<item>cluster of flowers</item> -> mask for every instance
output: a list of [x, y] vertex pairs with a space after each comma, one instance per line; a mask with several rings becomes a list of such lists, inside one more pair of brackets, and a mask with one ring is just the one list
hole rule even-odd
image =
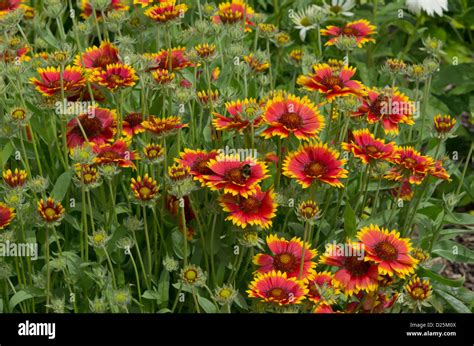
[[[350, 173], [345, 167], [354, 158], [359, 159], [366, 173], [365, 191], [371, 174], [381, 172], [379, 180], [385, 179], [397, 183], [389, 192], [397, 200], [412, 200], [414, 185], [420, 185], [429, 176], [449, 181], [450, 177], [439, 158], [423, 154], [413, 146], [399, 146], [393, 141], [403, 126], [414, 126], [416, 109], [412, 100], [394, 86], [379, 88], [365, 85], [354, 78], [357, 69], [349, 65], [349, 52], [374, 41], [375, 27], [366, 20], [356, 20], [341, 26], [330, 25], [318, 32], [327, 38], [326, 46], [335, 46], [346, 54], [346, 61], [331, 59], [313, 65], [309, 73], [299, 75], [294, 81], [307, 96], [275, 88], [271, 75], [271, 90], [262, 98], [234, 98], [224, 104], [225, 112], [218, 112], [221, 96], [211, 85], [220, 78], [220, 67], [209, 68], [221, 49], [212, 43], [202, 43], [190, 49], [172, 46], [168, 29], [181, 21], [189, 7], [174, 0], [134, 0], [142, 16], [164, 28], [168, 49], [134, 55], [132, 64], [128, 56], [98, 30], [99, 44], [87, 47], [68, 64], [70, 51], [37, 52], [30, 58], [31, 49], [27, 45], [4, 53], [0, 57], [5, 62], [33, 60], [38, 67], [29, 84], [40, 94], [42, 103], [51, 107], [59, 101], [89, 101], [94, 104], [72, 118], [60, 113], [65, 126], [61, 135], [67, 155], [59, 158], [67, 171], [70, 158], [74, 165], [74, 181], [81, 189], [91, 208], [90, 191], [100, 186], [104, 179], [109, 182], [124, 169], [129, 168], [137, 175], [130, 179], [128, 192], [132, 201], [143, 207], [143, 217], [146, 223], [146, 208], [154, 208], [160, 202], [176, 217], [184, 234], [184, 264], [188, 259], [187, 240], [192, 240], [194, 232], [190, 221], [201, 222], [190, 194], [200, 186], [218, 193], [217, 199], [228, 221], [241, 230], [269, 230], [276, 218], [281, 188], [295, 182], [303, 189], [315, 190], [323, 186], [343, 188]], [[348, 240], [343, 248], [354, 250], [347, 254], [338, 244], [330, 247], [318, 258], [318, 236], [314, 240], [307, 226], [303, 240], [297, 237], [287, 240], [273, 233], [265, 240], [272, 254], [257, 253], [253, 259], [257, 272], [247, 291], [249, 296], [280, 306], [299, 304], [306, 298], [312, 303], [307, 309], [317, 312], [353, 311], [380, 312], [390, 308], [398, 297], [400, 283], [415, 302], [422, 302], [431, 294], [430, 284], [413, 275], [417, 264], [423, 261], [423, 251], [412, 249], [410, 240], [377, 225], [371, 225], [360, 230], [355, 241]], [[195, 98], [204, 109], [209, 109], [210, 137], [221, 145], [223, 135], [242, 137], [253, 150], [257, 139], [262, 146], [276, 138], [277, 151], [267, 153], [264, 159], [249, 156], [223, 155], [217, 150], [182, 148], [184, 130], [194, 141], [203, 128], [202, 119], [192, 116], [188, 124], [181, 116], [172, 115], [172, 90], [197, 88], [197, 81], [207, 84], [208, 90], [196, 90]], [[37, 213], [42, 223], [54, 229], [64, 218], [66, 211], [60, 201], [46, 195], [46, 178], [33, 178], [28, 168], [3, 171], [4, 185], [12, 191], [0, 205], [0, 229], [6, 228], [16, 216], [14, 206], [21, 205], [22, 193], [29, 189], [43, 196], [37, 203]], [[291, 38], [271, 24], [264, 23], [244, 0], [221, 3], [209, 19], [216, 26], [242, 26], [245, 33], [255, 31], [257, 36], [272, 37], [277, 45], [286, 46]], [[119, 0], [106, 1], [104, 8], [85, 0], [82, 4], [82, 17], [96, 20], [130, 10]], [[417, 65], [407, 66], [402, 60], [388, 59], [383, 68], [393, 76], [408, 72], [418, 82], [427, 76], [432, 66]], [[295, 210], [303, 224], [314, 225], [321, 212], [315, 200], [304, 200]], [[249, 53], [242, 58], [248, 69], [258, 76], [270, 70], [270, 61], [256, 53]], [[433, 129], [442, 138], [448, 137], [456, 122], [451, 116], [439, 114], [434, 118]], [[147, 87], [162, 93], [163, 116], [149, 114]], [[29, 112], [25, 107], [16, 107], [9, 111], [9, 120], [24, 127], [30, 137]], [[127, 111], [123, 101], [124, 95], [138, 86], [142, 88], [142, 108]], [[195, 282], [204, 276], [200, 268], [187, 266], [182, 274], [186, 283]], [[19, 1], [10, 0], [5, 11], [0, 2], [0, 16], [20, 8], [26, 13], [34, 11]], [[295, 48], [288, 55], [288, 61], [301, 67], [304, 51]], [[103, 244], [108, 236], [104, 231], [97, 231], [90, 237], [92, 244]], [[174, 164], [167, 166], [171, 136], [176, 146]], [[329, 135], [334, 123], [342, 124], [337, 139]], [[220, 291], [225, 297], [234, 296], [231, 287], [223, 286]], [[267, 184], [271, 167], [276, 173], [273, 184]], [[325, 107], [330, 109], [329, 122], [319, 111]], [[355, 207], [365, 209], [366, 196]], [[186, 78], [192, 68], [195, 74], [193, 82]], [[149, 257], [151, 253], [148, 235], [145, 231]], [[338, 297], [343, 294], [350, 298], [343, 303]], [[116, 109], [105, 108], [113, 99]], [[169, 97], [169, 112], [166, 108], [165, 96]], [[329, 267], [316, 272], [317, 265]], [[362, 257], [353, 254], [363, 248]], [[90, 210], [91, 224], [95, 222]], [[163, 177], [159, 184], [159, 170]]]

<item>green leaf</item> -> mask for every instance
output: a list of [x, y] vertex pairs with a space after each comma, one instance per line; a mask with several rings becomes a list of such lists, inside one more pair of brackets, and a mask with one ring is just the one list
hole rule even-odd
[[432, 252], [433, 253], [454, 262], [470, 263], [470, 264], [474, 263], [474, 252], [468, 248], [458, 243], [453, 241], [445, 240], [446, 241], [437, 242]]
[[214, 303], [213, 303], [209, 300], [203, 297], [199, 296], [197, 296], [197, 299], [199, 304], [203, 309], [206, 313], [216, 313], [217, 311], [217, 309]]
[[454, 287], [460, 287], [464, 284], [465, 280], [465, 278], [464, 277], [457, 279], [449, 279], [437, 273], [423, 267], [420, 267], [417, 272], [420, 277], [427, 277], [433, 280], [446, 285]]
[[62, 201], [66, 194], [72, 179], [72, 172], [68, 171], [60, 175], [55, 184], [53, 189], [51, 193], [51, 196], [57, 201]]
[[235, 300], [236, 305], [243, 309], [247, 311], [248, 310], [248, 306], [246, 301], [244, 297], [239, 293], [236, 297]]
[[471, 313], [471, 310], [459, 300], [453, 296], [449, 294], [448, 293], [438, 289], [435, 289], [435, 293], [443, 298], [456, 312], [463, 313]]
[[11, 297], [9, 302], [10, 310], [11, 311], [19, 304], [24, 301], [30, 299], [34, 297], [32, 294], [24, 290], [21, 290], [17, 292]]
[[159, 292], [157, 291], [147, 290], [142, 294], [142, 298], [152, 300], [156, 300], [158, 303], [159, 305], [161, 302], [161, 296]]
[[343, 218], [344, 216], [344, 229], [347, 236], [351, 237], [355, 234], [357, 227], [357, 222], [356, 217], [354, 211], [350, 205], [346, 204], [344, 211]]
[[167, 304], [169, 299], [169, 284], [170, 279], [169, 272], [165, 270], [161, 273], [160, 278], [160, 280], [158, 284], [158, 291], [160, 295], [160, 300], [163, 305], [165, 308]]
[[11, 155], [13, 153], [14, 149], [10, 141], [4, 147], [1, 152], [0, 155], [1, 165], [2, 169]]

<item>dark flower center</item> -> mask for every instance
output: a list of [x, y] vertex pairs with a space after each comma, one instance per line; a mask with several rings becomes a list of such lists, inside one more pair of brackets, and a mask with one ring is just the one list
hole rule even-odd
[[249, 197], [240, 201], [240, 209], [246, 213], [257, 213], [262, 203], [260, 200], [254, 197]]
[[358, 35], [358, 31], [351, 27], [344, 27], [342, 30], [342, 35], [347, 36], [356, 36]]
[[[96, 117], [90, 117], [87, 115], [82, 115], [78, 118], [81, 124], [84, 131], [88, 138], [93, 138], [101, 134], [103, 130], [102, 122]], [[82, 132], [79, 126], [80, 125], [77, 125], [74, 130], [77, 135], [83, 136]]]
[[365, 148], [365, 149], [368, 153], [373, 154], [377, 153], [378, 151], [377, 147], [376, 147], [373, 145], [367, 145]]
[[291, 272], [297, 269], [297, 261], [294, 255], [290, 253], [283, 253], [275, 255], [273, 264], [276, 269], [281, 271], [284, 272]]
[[386, 241], [382, 241], [375, 246], [375, 251], [378, 257], [382, 259], [382, 260], [389, 261], [397, 259], [398, 255], [398, 251], [396, 247], [392, 244]]
[[225, 174], [225, 177], [234, 183], [235, 183], [239, 185], [243, 185], [247, 181], [248, 177], [244, 176], [244, 175], [241, 168], [234, 168], [230, 170]]
[[310, 177], [319, 177], [323, 175], [327, 172], [327, 167], [323, 164], [319, 162], [311, 162], [305, 166], [304, 171], [305, 174]]
[[201, 158], [196, 159], [196, 160], [192, 166], [192, 169], [200, 174], [207, 175], [212, 174], [212, 171], [207, 165], [209, 161], [205, 159]]
[[289, 297], [289, 293], [285, 289], [277, 287], [276, 287], [266, 292], [269, 297], [273, 297], [276, 300], [283, 300], [288, 298]]
[[288, 129], [296, 129], [300, 128], [302, 124], [302, 120], [300, 116], [298, 114], [289, 112], [284, 114], [280, 117], [279, 121]]
[[345, 87], [342, 81], [339, 76], [332, 75], [330, 76], [324, 77], [322, 81], [322, 84], [329, 89], [331, 89], [335, 87], [335, 86], [339, 86], [341, 88]]
[[370, 263], [367, 262], [362, 259], [363, 260], [359, 260], [356, 256], [350, 256], [352, 257], [347, 257], [344, 262], [344, 268], [348, 270], [353, 276], [361, 276], [365, 275], [368, 271], [370, 267]]
[[142, 121], [142, 115], [139, 113], [131, 113], [127, 115], [124, 120], [129, 123], [132, 127], [139, 125]]
[[98, 157], [111, 160], [119, 159], [120, 157], [120, 155], [116, 152], [112, 150], [106, 150], [108, 151], [101, 152], [98, 156]]

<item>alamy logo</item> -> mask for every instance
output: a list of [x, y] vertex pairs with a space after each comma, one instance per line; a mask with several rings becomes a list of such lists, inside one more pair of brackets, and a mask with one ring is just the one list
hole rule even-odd
[[238, 160], [243, 161], [247, 159], [257, 159], [257, 150], [255, 149], [241, 148], [234, 149], [236, 148], [229, 148], [229, 146], [224, 147], [226, 148], [217, 149], [219, 157], [221, 160], [225, 160], [225, 158], [229, 156], [234, 157], [236, 157]]
[[55, 323], [41, 323], [29, 322], [29, 320], [25, 320], [27, 322], [18, 324], [18, 336], [46, 336], [50, 339], [55, 339]]

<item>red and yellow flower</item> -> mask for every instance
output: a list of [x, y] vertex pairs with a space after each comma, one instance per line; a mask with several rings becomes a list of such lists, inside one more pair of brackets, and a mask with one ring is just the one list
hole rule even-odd
[[262, 135], [267, 139], [274, 136], [278, 136], [281, 138], [287, 138], [292, 132], [299, 140], [308, 140], [317, 136], [320, 131], [324, 128], [325, 123], [324, 118], [319, 112], [316, 106], [306, 97], [301, 98], [291, 94], [284, 95], [279, 93], [266, 102], [265, 110], [262, 117], [264, 122], [268, 125], [267, 129], [263, 131]]
[[141, 113], [133, 112], [131, 113], [130, 113], [124, 118], [122, 126], [122, 130], [125, 135], [130, 138], [131, 138], [145, 131], [145, 130], [142, 125], [143, 117]]
[[[30, 78], [30, 81], [40, 93], [44, 96], [50, 97], [61, 93], [61, 67], [48, 67], [46, 68], [38, 68], [37, 71], [39, 75], [39, 79], [35, 77]], [[67, 96], [78, 94], [82, 89], [86, 82], [83, 69], [77, 66], [66, 66], [62, 72], [63, 77], [62, 84], [63, 89]]]
[[0, 230], [1, 230], [7, 227], [12, 221], [15, 218], [16, 214], [14, 213], [14, 209], [9, 207], [5, 204], [2, 202], [0, 202]]
[[95, 70], [91, 77], [91, 81], [107, 88], [112, 91], [116, 90], [117, 88], [130, 87], [135, 85], [138, 78], [136, 74], [134, 69], [128, 65], [120, 63], [108, 64], [104, 70]]
[[326, 63], [324, 64], [320, 64], [313, 66], [314, 73], [310, 73], [309, 75], [300, 75], [297, 80], [297, 84], [303, 86], [306, 90], [317, 91], [326, 95], [326, 99], [329, 103], [335, 98], [341, 96], [350, 95], [348, 94], [360, 95], [364, 93], [362, 84], [359, 81], [351, 80], [357, 70], [353, 67], [345, 66], [341, 68], [332, 67]]
[[406, 290], [412, 299], [416, 301], [423, 301], [427, 299], [431, 296], [432, 291], [432, 287], [429, 281], [427, 280], [421, 280], [419, 277], [415, 276], [408, 283], [405, 287]]
[[254, 128], [258, 127], [262, 121], [260, 114], [260, 106], [255, 99], [251, 98], [245, 99], [225, 103], [226, 111], [230, 114], [230, 118], [215, 112], [211, 113], [213, 114], [212, 125], [218, 130], [234, 130], [238, 132], [241, 132], [250, 126], [252, 119]]
[[410, 184], [420, 184], [430, 171], [434, 164], [432, 157], [422, 155], [412, 147], [406, 146], [404, 147], [396, 147], [393, 156], [388, 160], [397, 166], [393, 168], [384, 176], [387, 180], [401, 181], [406, 178]]
[[293, 178], [304, 188], [309, 188], [314, 181], [320, 181], [339, 188], [343, 186], [340, 179], [347, 177], [347, 170], [341, 167], [346, 163], [345, 159], [338, 160], [339, 153], [329, 147], [325, 144], [319, 143], [309, 145], [303, 145], [296, 151], [290, 153], [285, 159], [283, 163], [283, 174], [288, 177]]
[[390, 233], [388, 229], [381, 228], [377, 225], [371, 225], [361, 229], [356, 236], [364, 245], [365, 255], [365, 259], [372, 261], [378, 264], [378, 269], [380, 274], [393, 276], [394, 274], [402, 278], [414, 272], [414, 269], [418, 261], [410, 255], [412, 248], [409, 238], [401, 238], [399, 232], [392, 230]]
[[269, 69], [270, 65], [269, 61], [265, 60], [262, 59], [256, 56], [252, 53], [249, 54], [244, 56], [244, 60], [252, 71], [259, 73], [261, 73]]
[[404, 201], [410, 201], [413, 197], [414, 193], [408, 180], [407, 179], [403, 179], [400, 185], [400, 186], [395, 187], [390, 190], [391, 195], [395, 198], [398, 198]]
[[176, 4], [176, 0], [160, 0], [159, 3], [147, 9], [144, 13], [144, 15], [150, 18], [157, 23], [161, 24], [176, 20], [182, 17], [187, 10], [188, 10], [188, 6], [185, 4]]
[[265, 164], [257, 161], [251, 157], [241, 161], [237, 155], [220, 155], [215, 158], [209, 160], [208, 166], [212, 173], [204, 176], [204, 178], [207, 182], [207, 186], [212, 190], [222, 190], [233, 195], [240, 195], [243, 197], [247, 197], [257, 191], [257, 185], [263, 180], [268, 177], [268, 171]]
[[247, 5], [245, 0], [231, 0], [233, 1], [220, 3], [217, 13], [212, 17], [212, 22], [219, 24], [234, 24], [244, 20], [246, 24], [245, 31], [250, 32], [252, 31], [251, 27], [255, 24], [251, 21], [254, 15], [254, 11], [253, 8]]
[[456, 123], [456, 119], [453, 118], [449, 115], [443, 115], [439, 114], [434, 117], [434, 127], [437, 133], [441, 135], [443, 135], [448, 133], [452, 130]]
[[109, 42], [107, 41], [102, 41], [99, 47], [95, 46], [89, 47], [86, 48], [86, 52], [76, 56], [74, 62], [75, 65], [86, 69], [93, 70], [97, 69], [104, 70], [106, 69], [107, 65], [119, 63], [120, 61], [118, 54], [119, 54], [118, 48]]
[[129, 148], [126, 141], [120, 139], [112, 143], [108, 143], [100, 145], [93, 144], [92, 146], [93, 150], [96, 155], [94, 160], [97, 165], [116, 165], [120, 167], [130, 167], [135, 168], [133, 161], [138, 158], [135, 152]]
[[143, 153], [145, 158], [150, 162], [159, 162], [164, 159], [164, 149], [161, 145], [152, 143], [146, 145], [143, 149]]
[[175, 78], [176, 77], [175, 73], [171, 72], [167, 69], [158, 69], [151, 71], [151, 74], [156, 83], [163, 86], [165, 85], [169, 85]]
[[308, 292], [303, 283], [295, 278], [288, 278], [286, 273], [271, 271], [272, 272], [258, 274], [250, 284], [247, 292], [250, 298], [260, 298], [262, 302], [274, 303], [280, 305], [278, 306], [293, 304], [300, 304], [305, 298], [305, 296]]
[[445, 180], [451, 181], [450, 176], [445, 169], [441, 160], [436, 160], [430, 168], [428, 172], [431, 175], [440, 179]]
[[89, 142], [101, 145], [113, 139], [113, 137], [116, 131], [116, 115], [116, 111], [98, 107], [90, 109], [88, 113], [82, 114], [72, 119], [67, 125], [67, 143], [69, 148], [73, 148], [78, 146], [82, 146], [86, 139], [84, 138], [84, 134], [86, 135]]
[[348, 23], [341, 27], [331, 25], [321, 30], [321, 35], [326, 36], [332, 36], [325, 44], [327, 46], [334, 45], [337, 40], [341, 37], [355, 37], [357, 45], [360, 49], [366, 42], [371, 42], [375, 43], [375, 39], [368, 36], [376, 33], [376, 27], [366, 20], [358, 20]]
[[[266, 239], [267, 245], [271, 252], [271, 254], [263, 254], [261, 253], [254, 256], [253, 261], [254, 264], [260, 267], [256, 270], [260, 273], [267, 273], [273, 271], [279, 271], [287, 274], [289, 278], [295, 277], [304, 280], [310, 275], [314, 273], [314, 269], [317, 264], [313, 261], [317, 255], [317, 250], [311, 249], [311, 245], [297, 237], [287, 240], [283, 238], [279, 238], [275, 235], [268, 235]], [[301, 263], [303, 259], [303, 269], [301, 277], [300, 276]], [[304, 258], [303, 255], [303, 248], [304, 250]]]
[[342, 147], [344, 150], [352, 152], [354, 156], [360, 159], [364, 164], [368, 164], [377, 160], [385, 160], [389, 158], [393, 155], [395, 144], [394, 142], [387, 143], [382, 139], [375, 138], [375, 136], [367, 129], [363, 129], [359, 130], [352, 131], [352, 137], [349, 143], [342, 143]]
[[163, 118], [159, 118], [154, 116], [150, 116], [147, 120], [143, 121], [141, 125], [142, 125], [144, 129], [154, 135], [159, 137], [166, 136], [176, 133], [180, 129], [188, 126], [187, 124], [183, 124], [180, 117], [175, 116], [171, 116]]
[[0, 1], [0, 17], [4, 16], [10, 12], [22, 7], [23, 7], [24, 0], [4, 0]]
[[199, 149], [195, 150], [189, 149], [186, 148], [179, 156], [180, 157], [175, 160], [179, 163], [190, 168], [190, 172], [194, 177], [194, 179], [199, 181], [203, 186], [208, 182], [205, 178], [206, 174], [207, 175], [213, 174], [213, 172], [208, 166], [211, 159], [216, 159], [218, 152], [213, 150], [209, 152]]
[[133, 193], [134, 198], [140, 201], [150, 201], [155, 199], [158, 195], [159, 187], [154, 179], [147, 174], [146, 173], [144, 177], [138, 176], [136, 179], [132, 177], [131, 180], [131, 189]]
[[86, 165], [76, 164], [75, 168], [76, 178], [80, 183], [87, 187], [90, 187], [96, 185], [100, 182], [100, 175], [97, 169], [94, 165], [84, 164]]
[[[103, 17], [102, 16], [102, 11], [105, 15], [106, 14], [111, 11], [128, 11], [129, 7], [129, 6], [124, 5], [121, 0], [111, 0], [109, 6], [103, 11], [95, 10], [95, 15], [98, 19]], [[91, 5], [88, 0], [81, 0], [81, 8], [83, 12], [81, 15], [82, 17], [87, 18], [93, 15], [93, 11], [94, 11]]]
[[378, 268], [375, 263], [365, 260], [363, 254], [363, 245], [359, 243], [347, 243], [344, 247], [339, 244], [331, 244], [326, 247], [326, 252], [321, 256], [320, 263], [332, 266], [340, 267], [334, 274], [333, 283], [334, 287], [342, 289], [346, 295], [350, 295], [363, 291], [370, 292], [376, 290], [378, 286]]
[[[321, 294], [326, 290], [333, 287], [332, 283], [333, 279], [333, 274], [327, 271], [320, 272], [315, 272], [311, 274], [306, 278], [305, 282], [307, 286], [308, 291], [308, 299], [316, 303], [322, 304], [326, 304], [330, 305], [336, 302], [332, 299], [326, 300]], [[333, 289], [335, 294], [339, 293], [339, 289]]]
[[45, 202], [42, 198], [37, 204], [37, 208], [40, 216], [45, 222], [49, 224], [59, 222], [63, 218], [65, 211], [64, 207], [62, 206], [61, 202], [55, 200], [50, 196]]
[[13, 172], [10, 168], [2, 173], [3, 179], [6, 185], [7, 185], [11, 188], [16, 188], [21, 187], [26, 183], [27, 179], [27, 172], [24, 170], [19, 170], [16, 168]]
[[414, 123], [412, 116], [415, 110], [411, 102], [407, 96], [395, 89], [385, 89], [381, 90], [373, 89], [367, 89], [367, 95], [362, 98], [362, 104], [357, 111], [352, 114], [355, 116], [361, 116], [366, 115], [369, 123], [373, 123], [380, 122], [384, 129], [385, 133], [396, 134], [399, 132], [398, 125], [400, 123], [409, 125], [413, 125]]
[[228, 193], [225, 194], [220, 197], [220, 204], [225, 212], [229, 212], [231, 214], [225, 219], [244, 229], [248, 226], [257, 226], [266, 229], [272, 226], [272, 220], [276, 215], [277, 204], [275, 202], [275, 192], [271, 189], [265, 192], [263, 192], [258, 185], [254, 192], [245, 197]]
[[166, 49], [163, 49], [156, 53], [151, 54], [147, 53], [143, 56], [151, 61], [152, 65], [149, 70], [161, 69], [176, 70], [180, 70], [190, 66], [194, 66], [194, 65], [187, 56], [186, 52], [186, 48], [182, 47], [175, 47], [170, 50]]

